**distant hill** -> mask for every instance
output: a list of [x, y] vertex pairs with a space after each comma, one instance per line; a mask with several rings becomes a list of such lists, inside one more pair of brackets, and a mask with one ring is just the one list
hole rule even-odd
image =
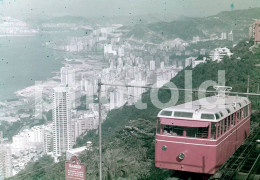
[[44, 21], [42, 22], [55, 23], [66, 23], [77, 24], [84, 23], [88, 22], [88, 19], [84, 17], [78, 16], [72, 16], [69, 15], [65, 16], [55, 17]]
[[[248, 38], [248, 29], [249, 25], [253, 23], [256, 19], [260, 19], [260, 8], [251, 8], [253, 9], [229, 11], [223, 12], [216, 15], [208, 17], [199, 18], [195, 18], [183, 17], [175, 21], [169, 22], [158, 22], [147, 24], [138, 24], [134, 27], [130, 27], [131, 29], [126, 36], [129, 37], [134, 37], [138, 39], [141, 38], [145, 40], [149, 40], [149, 34], [156, 34], [158, 38], [167, 39], [173, 39], [178, 37], [185, 40], [192, 40], [192, 36], [199, 36], [202, 38], [208, 37], [215, 32], [218, 36], [222, 32], [228, 33], [233, 29], [234, 37], [234, 41], [238, 42], [245, 38]], [[139, 29], [146, 30], [146, 34], [142, 33], [145, 32]]]

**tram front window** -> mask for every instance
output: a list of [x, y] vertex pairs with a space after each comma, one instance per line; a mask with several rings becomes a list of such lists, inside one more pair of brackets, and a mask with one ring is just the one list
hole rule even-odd
[[179, 136], [183, 136], [183, 134], [184, 128], [182, 127], [176, 126], [164, 125], [163, 128], [163, 132], [162, 130], [163, 135], [172, 135]]

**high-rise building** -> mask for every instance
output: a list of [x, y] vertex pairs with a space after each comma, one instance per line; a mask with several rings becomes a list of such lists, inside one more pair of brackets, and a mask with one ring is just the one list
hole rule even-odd
[[62, 67], [60, 71], [61, 75], [61, 84], [65, 86], [71, 87], [75, 86], [75, 72], [71, 69], [68, 67]]
[[[145, 88], [137, 87], [128, 87], [128, 96], [127, 101], [128, 105], [132, 105], [138, 101], [141, 97], [142, 93], [143, 93], [147, 90]], [[144, 86], [146, 85], [146, 81], [142, 80], [134, 80], [129, 83], [128, 84], [128, 85], [139, 86]]]
[[190, 58], [186, 58], [185, 61], [185, 67], [192, 65], [192, 62], [196, 59], [198, 58], [196, 57], [188, 57]]
[[228, 39], [229, 41], [233, 41], [234, 39], [233, 32], [232, 29], [228, 35]]
[[227, 39], [227, 35], [226, 32], [222, 32], [221, 34], [221, 38], [222, 40], [226, 40]]
[[150, 69], [151, 71], [155, 70], [155, 62], [156, 61], [152, 60], [150, 62]]
[[110, 102], [110, 110], [115, 109], [113, 108], [118, 108], [124, 105], [125, 104], [124, 93], [124, 89], [120, 87], [116, 88], [112, 90], [109, 92]]
[[53, 124], [49, 124], [51, 125], [47, 125], [47, 127], [45, 127], [44, 132], [44, 153], [47, 154], [53, 152], [53, 135], [52, 130]]
[[54, 155], [58, 156], [70, 149], [71, 149], [72, 145], [71, 139], [71, 110], [70, 93], [69, 89], [66, 87], [58, 87], [54, 89], [53, 94], [53, 118], [52, 116], [53, 122], [53, 147]]
[[0, 180], [1, 180], [5, 178], [11, 177], [12, 175], [12, 165], [11, 150], [8, 144], [0, 144]]

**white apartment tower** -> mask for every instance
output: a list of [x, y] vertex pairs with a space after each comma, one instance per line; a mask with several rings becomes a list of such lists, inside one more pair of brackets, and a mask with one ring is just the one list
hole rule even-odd
[[74, 70], [70, 69], [72, 68], [67, 67], [63, 67], [60, 69], [61, 77], [61, 84], [67, 86], [71, 87], [75, 86], [75, 74]]
[[53, 125], [51, 124], [47, 126], [44, 130], [44, 152], [45, 154], [49, 154], [49, 153], [53, 152], [53, 135], [52, 131]]
[[70, 93], [68, 88], [66, 87], [58, 87], [54, 89], [53, 94], [53, 113], [52, 117], [53, 121], [53, 147], [54, 155], [58, 156], [70, 149], [72, 148], [71, 124], [71, 110]]
[[10, 147], [6, 144], [0, 144], [0, 180], [7, 178], [12, 176], [12, 164], [11, 151]]
[[234, 38], [233, 34], [232, 29], [228, 35], [228, 39], [229, 41], [233, 41], [234, 39]]

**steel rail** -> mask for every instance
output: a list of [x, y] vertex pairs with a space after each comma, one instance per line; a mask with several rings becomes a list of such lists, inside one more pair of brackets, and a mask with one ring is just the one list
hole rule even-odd
[[260, 159], [260, 154], [258, 154], [258, 156], [251, 168], [248, 173], [246, 177], [245, 176], [245, 180], [249, 180], [250, 176], [253, 172], [256, 166], [257, 164], [258, 166], [258, 162]]

